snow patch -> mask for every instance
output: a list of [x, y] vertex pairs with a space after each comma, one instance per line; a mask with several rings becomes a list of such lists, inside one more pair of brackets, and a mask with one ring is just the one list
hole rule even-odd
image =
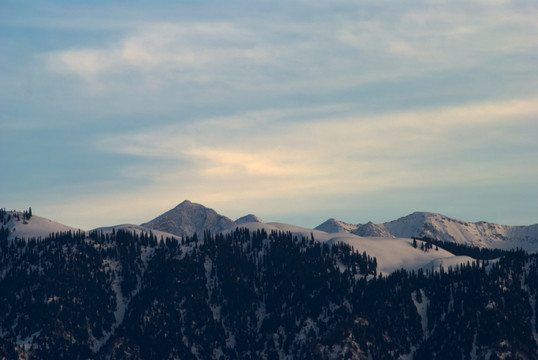
[[319, 329], [311, 318], [307, 318], [304, 322], [302, 327], [298, 333], [295, 337], [295, 341], [299, 343], [304, 345], [310, 337], [311, 336], [307, 335], [313, 331], [316, 336], [317, 337], [319, 333]]
[[116, 329], [120, 326], [123, 321], [127, 307], [127, 302], [122, 293], [121, 288], [121, 282], [122, 278], [119, 276], [120, 272], [120, 265], [119, 261], [111, 260], [105, 260], [104, 267], [108, 268], [112, 271], [114, 275], [114, 279], [112, 283], [112, 289], [116, 296], [116, 309], [114, 313], [115, 318], [115, 322], [112, 326], [111, 331], [105, 334], [102, 338], [98, 339], [94, 338], [92, 342], [91, 349], [94, 353], [98, 352], [106, 343], [115, 332]]
[[40, 335], [41, 331], [39, 331], [23, 339], [19, 338], [18, 338], [16, 342], [16, 345], [22, 348], [26, 351], [30, 350], [32, 345], [35, 341]]
[[427, 309], [428, 309], [430, 302], [429, 298], [426, 295], [422, 289], [419, 289], [421, 300], [419, 303], [416, 290], [412, 294], [412, 299], [415, 306], [417, 310], [417, 312], [421, 319], [421, 323], [422, 327], [424, 340], [429, 338]]

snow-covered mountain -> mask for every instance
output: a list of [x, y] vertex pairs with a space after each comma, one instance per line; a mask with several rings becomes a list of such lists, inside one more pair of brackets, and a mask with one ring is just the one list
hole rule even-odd
[[529, 243], [538, 243], [538, 224], [527, 226], [514, 226], [500, 225], [483, 221], [474, 223], [453, 219], [440, 214], [425, 212], [415, 212], [415, 213], [384, 224], [383, 225], [391, 234], [401, 237], [428, 237], [440, 240], [460, 243], [474, 246], [485, 247], [505, 247], [517, 242], [524, 246]]
[[[196, 232], [200, 238], [205, 231], [215, 233], [232, 231], [238, 227], [246, 228], [253, 232], [264, 230], [268, 233], [273, 232], [289, 232], [299, 237], [308, 238], [312, 236], [318, 241], [330, 244], [343, 242], [353, 246], [356, 251], [365, 252], [377, 259], [380, 272], [386, 274], [401, 268], [409, 270], [432, 267], [427, 264], [450, 263], [456, 264], [468, 262], [468, 258], [456, 256], [442, 249], [426, 252], [411, 246], [411, 237], [423, 237], [480, 247], [508, 249], [521, 248], [531, 252], [538, 252], [538, 225], [513, 227], [482, 222], [474, 223], [451, 219], [443, 215], [426, 212], [417, 212], [393, 221], [381, 224], [368, 223], [355, 225], [332, 219], [328, 220], [314, 229], [281, 223], [266, 223], [255, 215], [249, 214], [234, 221], [210, 208], [186, 200], [174, 208], [151, 221], [141, 225], [126, 224], [98, 228], [94, 230], [110, 233], [113, 229], [130, 231], [134, 233], [151, 232], [158, 238], [193, 236]], [[10, 239], [17, 238], [45, 237], [52, 233], [78, 230], [34, 215], [28, 221], [22, 212], [10, 212], [9, 221], [7, 212], [4, 218], [5, 226], [10, 232]]]
[[218, 233], [233, 227], [235, 223], [227, 217], [219, 214], [215, 211], [200, 204], [193, 203], [186, 200], [174, 208], [152, 220], [146, 223], [142, 224], [145, 228], [158, 230], [183, 237], [188, 236], [192, 236], [196, 233], [200, 236], [206, 229], [214, 233]]
[[[238, 227], [247, 229], [252, 232], [264, 230], [268, 233], [274, 232], [291, 233], [296, 236], [304, 238], [313, 238], [317, 241], [329, 244], [338, 243], [347, 243], [360, 253], [364, 252], [376, 258], [380, 274], [387, 274], [400, 269], [413, 270], [431, 268], [431, 264], [448, 263], [454, 265], [465, 264], [471, 258], [458, 256], [442, 249], [426, 251], [413, 247], [411, 236], [419, 235], [394, 235], [387, 230], [383, 224], [374, 224], [370, 221], [366, 224], [354, 225], [333, 219], [329, 219], [323, 224], [314, 229], [276, 222], [266, 223], [256, 216], [250, 214], [233, 221], [200, 204], [195, 204], [186, 201], [164, 214], [155, 221], [143, 225], [144, 227], [171, 233], [178, 235], [183, 234], [190, 236], [196, 232], [199, 238], [203, 232], [208, 230], [212, 233], [232, 231]], [[225, 219], [225, 224], [217, 222], [216, 219]], [[207, 216], [212, 221], [206, 221]]]
[[346, 224], [337, 220], [330, 219], [320, 225], [316, 229], [334, 233], [339, 232], [351, 233], [361, 236], [395, 237], [399, 238], [424, 237], [445, 241], [486, 248], [496, 248], [507, 249], [519, 247], [531, 251], [538, 251], [538, 224], [527, 226], [512, 226], [483, 222], [474, 223], [453, 219], [443, 215], [429, 212], [416, 212], [396, 220], [380, 224], [374, 224], [370, 222], [364, 225], [356, 225]]
[[[212, 233], [234, 230], [237, 226], [257, 230], [263, 228], [267, 231], [286, 231], [307, 236], [314, 232], [316, 238], [324, 242], [334, 237], [325, 234], [343, 233], [356, 235], [360, 237], [397, 238], [429, 238], [485, 248], [511, 249], [518, 248], [533, 252], [538, 251], [538, 224], [526, 226], [512, 226], [495, 224], [482, 221], [474, 223], [450, 218], [444, 215], [428, 212], [416, 212], [393, 221], [377, 224], [370, 222], [363, 224], [351, 224], [331, 218], [313, 229], [309, 229], [281, 223], [266, 223], [256, 215], [250, 214], [233, 221], [229, 218], [205, 206], [185, 200], [173, 209], [142, 225], [117, 225], [109, 228], [127, 228], [139, 231], [153, 231], [158, 236], [170, 237], [172, 235], [183, 237], [192, 236], [197, 233], [199, 237], [208, 230]], [[10, 232], [9, 239], [20, 238], [43, 238], [52, 233], [80, 230], [36, 215], [27, 218], [24, 212], [3, 210], [3, 216], [0, 220], [2, 226]], [[100, 228], [96, 230], [104, 230], [108, 228]]]

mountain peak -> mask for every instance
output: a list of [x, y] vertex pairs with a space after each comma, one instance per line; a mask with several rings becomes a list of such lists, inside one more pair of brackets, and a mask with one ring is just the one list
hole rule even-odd
[[235, 224], [239, 224], [250, 223], [254, 222], [257, 223], [264, 223], [264, 221], [260, 219], [260, 218], [253, 214], [248, 214], [236, 220], [235, 219]]
[[219, 214], [214, 210], [188, 200], [185, 200], [175, 207], [154, 219], [141, 225], [150, 229], [154, 229], [167, 232], [181, 237], [192, 236], [195, 234], [201, 235], [204, 231], [208, 230], [213, 233], [217, 233], [233, 227], [234, 222], [228, 218]]
[[316, 230], [320, 230], [329, 233], [335, 233], [344, 232], [349, 233], [357, 229], [357, 225], [349, 224], [342, 221], [337, 220], [333, 218], [330, 218], [323, 223], [319, 225], [314, 229]]
[[184, 200], [172, 209], [172, 210], [184, 208], [201, 207], [205, 208], [205, 206], [201, 204], [192, 202], [189, 200]]

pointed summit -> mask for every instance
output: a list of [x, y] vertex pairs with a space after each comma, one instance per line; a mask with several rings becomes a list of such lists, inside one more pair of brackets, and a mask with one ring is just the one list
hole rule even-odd
[[152, 220], [141, 225], [147, 228], [163, 231], [179, 236], [192, 236], [196, 233], [199, 237], [204, 231], [208, 230], [213, 233], [217, 233], [231, 228], [235, 223], [228, 218], [219, 214], [215, 211], [200, 204], [194, 203], [188, 200], [185, 200], [174, 208]]
[[329, 233], [341, 233], [339, 232], [349, 233], [357, 229], [357, 225], [350, 224], [337, 220], [333, 218], [330, 218], [323, 223], [319, 225], [314, 229], [316, 230], [320, 230]]
[[235, 219], [235, 224], [240, 225], [238, 224], [251, 223], [263, 223], [265, 222], [255, 215], [251, 214], [248, 214], [236, 220]]

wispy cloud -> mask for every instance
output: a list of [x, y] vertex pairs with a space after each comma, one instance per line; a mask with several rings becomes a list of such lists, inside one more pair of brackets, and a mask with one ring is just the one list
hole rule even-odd
[[525, 136], [526, 128], [536, 130], [533, 122], [538, 113], [538, 99], [507, 101], [499, 104], [481, 103], [462, 106], [368, 116], [353, 114], [337, 117], [311, 112], [311, 121], [302, 123], [279, 123], [273, 120], [270, 130], [256, 133], [251, 131], [252, 117], [268, 121], [265, 117], [273, 112], [219, 119], [212, 119], [187, 126], [168, 126], [161, 129], [114, 136], [98, 141], [98, 147], [107, 151], [157, 159], [182, 161], [178, 168], [171, 168], [165, 178], [160, 173], [153, 179], [154, 183], [172, 187], [180, 181], [185, 191], [205, 198], [227, 194], [237, 198], [303, 196], [316, 192], [320, 194], [355, 193], [387, 189], [428, 186], [506, 183], [518, 176], [537, 175], [535, 169], [519, 166], [513, 162], [515, 156], [521, 160], [535, 155], [531, 152], [514, 154], [507, 158], [484, 159], [480, 154], [535, 141]]
[[242, 68], [275, 62], [275, 57], [267, 43], [262, 46], [257, 45], [262, 41], [252, 31], [226, 22], [198, 22], [180, 24], [170, 23], [162, 23], [146, 24], [139, 30], [133, 32], [120, 41], [104, 48], [84, 49], [72, 49], [56, 52], [49, 55], [49, 67], [56, 72], [75, 75], [83, 79], [91, 86], [98, 86], [102, 90], [108, 90], [104, 85], [109, 85], [115, 90], [119, 84], [111, 85], [137, 73], [141, 84], [150, 88], [164, 86], [167, 82], [194, 83], [203, 84], [214, 81], [229, 80], [227, 73], [231, 71], [236, 75]]
[[217, 22], [197, 21], [144, 23], [137, 30], [131, 30], [121, 39], [102, 47], [68, 49], [51, 53], [49, 57], [49, 67], [59, 73], [75, 75], [100, 91], [127, 89], [134, 84], [150, 89], [190, 84], [198, 86], [227, 87], [232, 89], [278, 91], [322, 91], [359, 85], [363, 83], [429, 73], [448, 69], [490, 66], [491, 61], [508, 61], [504, 56], [535, 48], [538, 44], [536, 18], [538, 10], [531, 8], [523, 11], [510, 4], [484, 5], [474, 4], [465, 6], [446, 3], [434, 5], [402, 8], [398, 12], [382, 10], [368, 17], [360, 14], [361, 7], [337, 16], [327, 16], [325, 21], [309, 22], [295, 18], [295, 22], [272, 24], [273, 17], [255, 24], [246, 20]]

